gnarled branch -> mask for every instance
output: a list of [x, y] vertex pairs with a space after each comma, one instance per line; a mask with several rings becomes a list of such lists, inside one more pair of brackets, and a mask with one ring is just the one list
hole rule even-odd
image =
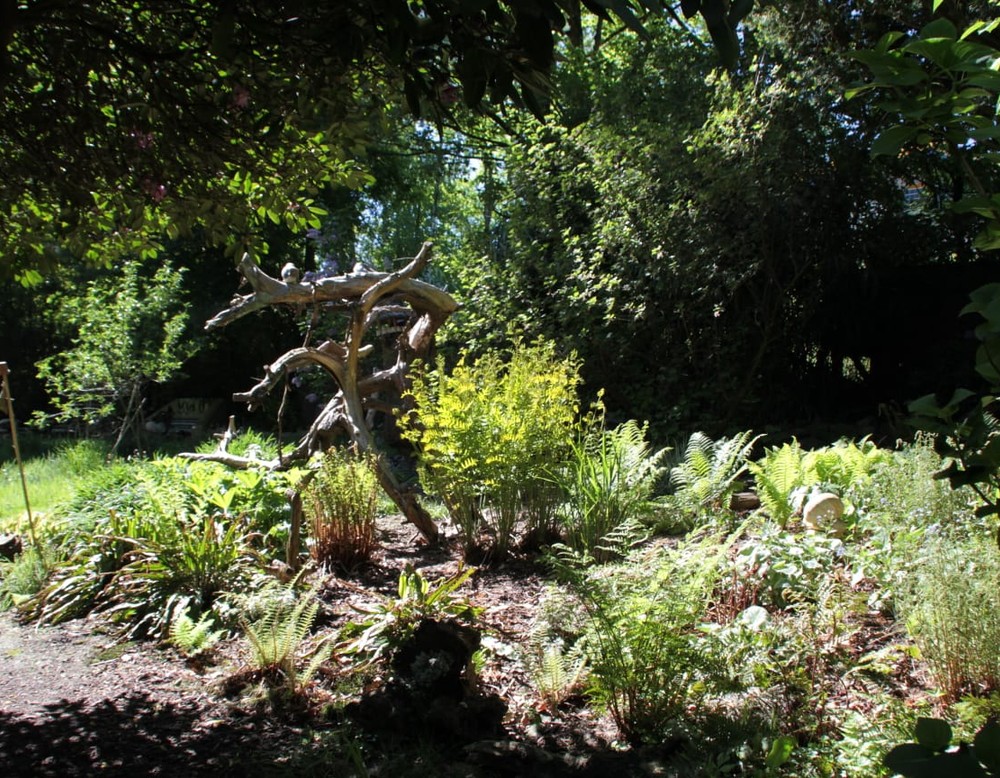
[[[253, 291], [233, 298], [228, 307], [206, 322], [206, 330], [219, 328], [262, 308], [277, 305], [323, 304], [343, 308], [349, 319], [343, 343], [330, 340], [315, 348], [306, 346], [290, 350], [266, 367], [265, 375], [248, 392], [236, 393], [233, 398], [255, 409], [290, 370], [317, 365], [331, 376], [338, 387], [307, 432], [290, 454], [275, 461], [259, 462], [231, 455], [223, 449], [209, 454], [185, 454], [190, 459], [211, 459], [237, 468], [257, 464], [277, 470], [328, 446], [337, 430], [344, 430], [360, 452], [375, 450], [375, 442], [365, 414], [369, 410], [385, 410], [385, 400], [374, 395], [390, 390], [401, 393], [405, 389], [408, 370], [415, 358], [428, 356], [437, 330], [459, 306], [447, 292], [416, 278], [431, 257], [431, 243], [424, 243], [419, 252], [404, 268], [392, 273], [367, 272], [302, 281], [271, 278], [245, 254], [238, 267]], [[360, 376], [360, 361], [373, 347], [362, 342], [370, 328], [387, 319], [399, 319], [405, 315], [408, 321], [396, 341], [396, 357], [394, 365]], [[403, 512], [428, 540], [435, 540], [438, 530], [411, 490], [403, 489], [386, 462], [380, 457], [378, 475], [381, 485]]]

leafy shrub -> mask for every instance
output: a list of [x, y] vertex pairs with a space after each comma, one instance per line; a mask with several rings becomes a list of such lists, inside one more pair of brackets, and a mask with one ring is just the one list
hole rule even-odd
[[872, 596], [872, 607], [887, 609], [914, 569], [919, 566], [921, 550], [928, 532], [964, 536], [976, 522], [973, 516], [974, 495], [968, 490], [953, 490], [946, 481], [935, 476], [942, 470], [942, 460], [933, 448], [933, 442], [925, 435], [890, 455], [873, 469], [870, 479], [856, 484], [848, 491], [848, 497], [854, 504], [859, 517], [858, 540], [851, 548], [851, 565], [856, 574], [873, 580], [877, 585]]
[[655, 486], [663, 471], [660, 463], [666, 451], [653, 452], [645, 438], [647, 427], [634, 421], [629, 421], [611, 430], [604, 429], [603, 422], [590, 427], [573, 446], [571, 459], [559, 476], [566, 496], [563, 519], [568, 545], [601, 561], [609, 559], [641, 531], [638, 521], [652, 511], [651, 497]]
[[400, 573], [396, 598], [387, 598], [372, 609], [355, 608], [366, 618], [346, 624], [341, 633], [345, 639], [343, 652], [357, 658], [360, 664], [368, 665], [385, 659], [411, 636], [420, 622], [453, 619], [472, 622], [479, 616], [480, 610], [471, 605], [465, 597], [455, 594], [474, 572], [474, 568], [460, 568], [453, 574], [431, 582], [426, 579], [410, 564]]
[[269, 550], [283, 549], [287, 542], [292, 510], [286, 493], [289, 489], [298, 485], [305, 473], [302, 469], [296, 468], [278, 472], [259, 467], [235, 470], [214, 462], [185, 462], [181, 460], [163, 460], [163, 466], [179, 468], [183, 479], [187, 510], [195, 513], [220, 512], [227, 516], [239, 516], [249, 531], [259, 533]]
[[400, 420], [404, 438], [415, 444], [419, 453], [419, 474], [424, 485], [441, 496], [468, 552], [475, 549], [484, 526], [493, 534], [493, 554], [502, 558], [509, 549], [522, 508], [536, 498], [547, 502], [525, 508], [525, 513], [541, 522], [552, 513], [551, 489], [546, 488], [548, 468], [564, 460], [570, 448], [577, 409], [576, 389], [579, 382], [576, 359], [557, 359], [553, 345], [540, 342], [529, 346], [517, 345], [506, 362], [495, 352], [486, 354], [470, 365], [464, 356], [448, 375], [441, 360], [434, 369], [415, 370], [409, 398], [415, 409]]
[[558, 573], [581, 600], [588, 620], [582, 643], [591, 668], [591, 694], [597, 703], [607, 708], [624, 737], [633, 742], [660, 740], [670, 725], [710, 688], [722, 680], [723, 668], [714, 637], [701, 628], [707, 612], [709, 596], [719, 576], [730, 544], [716, 536], [693, 539], [677, 549], [661, 547], [639, 554], [622, 564], [597, 568], [585, 568], [585, 559], [564, 546], [554, 561]]
[[44, 426], [52, 423], [81, 422], [89, 425], [113, 417], [118, 433], [111, 450], [116, 451], [129, 431], [137, 441], [141, 436], [143, 390], [152, 381], [166, 381], [178, 373], [185, 359], [194, 353], [196, 346], [187, 331], [189, 312], [183, 281], [184, 269], [174, 269], [168, 260], [158, 260], [155, 268], [145, 267], [139, 260], [129, 259], [114, 269], [114, 275], [105, 273], [87, 283], [71, 284], [53, 294], [48, 305], [57, 309], [59, 322], [71, 329], [70, 346], [66, 351], [55, 353], [37, 363], [39, 378], [45, 383], [56, 414], [50, 416], [36, 411], [34, 423]]
[[952, 538], [931, 537], [911, 577], [911, 586], [897, 598], [898, 610], [929, 666], [935, 681], [946, 700], [955, 701], [965, 693], [980, 694], [1000, 689], [1000, 551], [991, 540], [981, 536], [963, 541]]
[[879, 464], [888, 460], [891, 455], [866, 439], [858, 443], [843, 440], [831, 446], [805, 452], [794, 438], [790, 443], [767, 450], [763, 458], [749, 464], [764, 512], [783, 529], [793, 514], [805, 500], [811, 490], [830, 490], [843, 496], [852, 486], [868, 480]]
[[109, 447], [104, 441], [92, 439], [85, 439], [58, 446], [54, 455], [65, 467], [69, 475], [73, 477], [89, 477], [96, 471], [105, 466], [109, 452]]
[[376, 520], [380, 487], [374, 470], [375, 462], [371, 456], [359, 456], [347, 450], [330, 449], [324, 456], [314, 479], [310, 482], [303, 495], [303, 505], [311, 516], [312, 525], [311, 554], [319, 564], [350, 568], [369, 560], [376, 546]]
[[128, 516], [144, 508], [157, 481], [154, 463], [140, 461], [117, 461], [107, 466], [96, 470], [86, 479], [80, 483], [73, 497], [60, 507], [55, 517], [69, 536], [92, 530], [99, 524], [106, 521], [112, 512], [122, 516]]
[[179, 525], [164, 524], [157, 536], [130, 538], [127, 542], [133, 546], [124, 556], [123, 563], [101, 595], [101, 607], [117, 620], [127, 622], [131, 636], [155, 635], [162, 637], [169, 625], [172, 613], [180, 601], [189, 602], [196, 613], [207, 611], [221, 592], [243, 585], [258, 562], [250, 544], [250, 540], [239, 520], [228, 520], [220, 516], [205, 515], [199, 524]]
[[68, 552], [66, 561], [55, 570], [46, 585], [22, 606], [28, 615], [53, 623], [80, 616], [92, 610], [106, 611], [125, 624], [130, 634], [166, 636], [173, 610], [182, 602], [189, 602], [198, 613], [210, 607], [218, 592], [240, 586], [255, 566], [258, 537], [241, 519], [221, 512], [206, 512], [211, 501], [191, 490], [190, 471], [174, 459], [112, 468], [102, 473], [91, 490], [82, 492], [67, 511]]
[[760, 535], [745, 542], [737, 552], [734, 562], [738, 577], [746, 581], [752, 581], [758, 604], [784, 608], [803, 598], [813, 599], [822, 582], [829, 577], [835, 566], [844, 562], [845, 546], [840, 540], [811, 532], [795, 533], [784, 531], [772, 526], [764, 528]]
[[27, 548], [12, 561], [0, 561], [0, 610], [6, 609], [37, 593], [44, 585], [49, 573], [49, 564], [37, 547], [32, 546]]

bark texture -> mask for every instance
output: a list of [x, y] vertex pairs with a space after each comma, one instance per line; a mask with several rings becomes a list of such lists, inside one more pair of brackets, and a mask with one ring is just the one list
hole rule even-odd
[[[214, 453], [183, 455], [189, 458], [217, 461], [239, 468], [263, 464], [274, 469], [285, 468], [331, 446], [339, 433], [345, 433], [359, 452], [376, 451], [369, 412], [387, 409], [386, 397], [399, 396], [406, 388], [410, 367], [415, 359], [428, 357], [437, 331], [459, 306], [448, 293], [417, 278], [431, 257], [431, 244], [425, 242], [417, 254], [403, 269], [390, 273], [368, 271], [302, 281], [285, 281], [269, 276], [246, 255], [237, 267], [253, 291], [233, 297], [228, 307], [206, 322], [206, 330], [214, 330], [254, 312], [277, 304], [312, 308], [325, 306], [345, 313], [347, 322], [342, 342], [330, 338], [313, 347], [308, 341], [302, 347], [290, 350], [265, 367], [265, 375], [249, 391], [234, 394], [234, 399], [255, 410], [290, 371], [317, 365], [331, 377], [337, 387], [305, 435], [289, 454], [266, 462], [230, 455], [224, 441]], [[382, 486], [404, 514], [429, 542], [437, 539], [437, 528], [413, 492], [401, 486], [385, 459], [380, 456], [378, 477]], [[366, 338], [380, 323], [405, 321], [396, 339], [393, 363], [363, 375], [361, 361], [374, 347]]]

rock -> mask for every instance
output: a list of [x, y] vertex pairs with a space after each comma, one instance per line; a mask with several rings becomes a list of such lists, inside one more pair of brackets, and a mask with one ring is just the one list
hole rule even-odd
[[840, 497], [835, 494], [827, 492], [821, 492], [812, 495], [806, 503], [803, 509], [803, 523], [806, 528], [815, 531], [824, 531], [836, 537], [842, 536], [846, 527], [841, 519], [844, 511], [844, 506]]
[[12, 562], [23, 550], [23, 542], [19, 536], [12, 534], [0, 534], [0, 556]]

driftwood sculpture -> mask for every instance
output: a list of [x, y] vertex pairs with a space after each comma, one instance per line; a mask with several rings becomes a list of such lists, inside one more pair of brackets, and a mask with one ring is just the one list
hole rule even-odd
[[[206, 323], [206, 330], [214, 330], [251, 313], [272, 305], [323, 306], [346, 314], [347, 322], [344, 341], [327, 340], [316, 347], [308, 345], [288, 351], [265, 369], [265, 375], [247, 392], [234, 394], [234, 399], [255, 410], [290, 371], [312, 366], [321, 367], [334, 381], [337, 389], [293, 451], [269, 462], [231, 455], [226, 450], [227, 436], [214, 453], [183, 455], [188, 458], [218, 461], [238, 469], [257, 464], [279, 470], [329, 447], [339, 431], [345, 433], [359, 452], [374, 452], [375, 444], [370, 425], [369, 411], [386, 410], [384, 396], [399, 396], [405, 389], [409, 369], [415, 359], [428, 357], [437, 330], [459, 307], [452, 297], [441, 289], [416, 278], [430, 259], [431, 243], [424, 243], [417, 255], [401, 270], [390, 273], [363, 271], [338, 276], [299, 281], [299, 271], [286, 265], [279, 280], [266, 274], [246, 255], [237, 267], [252, 288], [251, 294], [234, 296], [228, 307]], [[438, 530], [413, 491], [402, 487], [384, 459], [379, 457], [378, 477], [384, 490], [428, 541], [436, 540]], [[362, 376], [361, 359], [374, 348], [364, 337], [383, 321], [406, 321], [395, 343], [395, 363]]]

